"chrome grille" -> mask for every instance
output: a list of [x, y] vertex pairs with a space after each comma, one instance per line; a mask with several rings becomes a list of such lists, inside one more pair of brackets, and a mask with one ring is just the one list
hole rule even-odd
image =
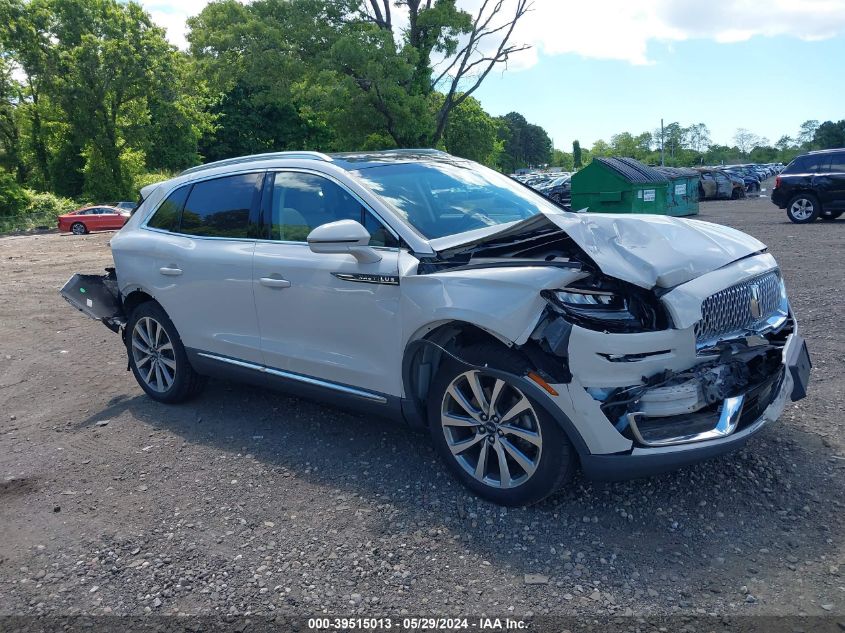
[[[702, 319], [696, 326], [696, 337], [698, 342], [709, 342], [744, 332], [761, 328], [767, 320], [779, 310], [781, 302], [781, 280], [779, 271], [775, 270], [735, 285], [709, 296], [702, 304]], [[753, 307], [755, 294], [760, 314], [755, 314]]]

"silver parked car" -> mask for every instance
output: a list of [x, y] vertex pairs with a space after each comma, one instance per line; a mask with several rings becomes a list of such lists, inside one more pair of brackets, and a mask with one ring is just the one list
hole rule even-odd
[[568, 480], [578, 465], [592, 478], [630, 478], [676, 467], [735, 449], [780, 414], [786, 401], [804, 397], [811, 363], [789, 306], [781, 273], [763, 244], [736, 230], [699, 221], [653, 216], [566, 213], [537, 193], [488, 168], [433, 150], [399, 150], [359, 154], [276, 153], [222, 161], [188, 170], [172, 180], [144, 188], [141, 205], [111, 243], [116, 268], [105, 276], [75, 275], [61, 292], [74, 306], [123, 334], [130, 366], [141, 388], [155, 400], [173, 404], [198, 394], [209, 375], [251, 381], [428, 428], [440, 454], [456, 477], [479, 495], [502, 504], [527, 504], [544, 498]]

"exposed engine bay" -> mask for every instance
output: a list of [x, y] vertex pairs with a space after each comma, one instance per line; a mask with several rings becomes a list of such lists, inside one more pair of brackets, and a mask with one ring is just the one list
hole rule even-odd
[[[595, 355], [608, 362], [608, 374], [626, 375], [639, 365], [644, 369], [638, 381], [622, 386], [600, 387], [584, 385], [586, 391], [618, 432], [641, 445], [692, 436], [716, 427], [731, 406], [736, 406], [736, 420], [732, 419], [731, 433], [742, 418], [756, 417], [772, 398], [783, 374], [783, 348], [792, 329], [791, 319], [762, 336], [748, 332], [696, 350], [688, 366], [655, 370], [657, 360], [672, 353], [670, 346], [632, 352], [620, 341], [619, 351], [597, 351]], [[581, 373], [579, 358], [571, 358], [570, 339], [574, 328], [580, 334], [580, 328], [604, 335], [650, 333], [658, 334], [677, 327], [661, 299], [672, 287], [645, 287], [606, 275], [580, 245], [555, 225], [535, 223], [529, 226], [438, 253], [437, 257], [422, 260], [418, 272], [423, 274], [494, 267], [529, 266], [554, 266], [576, 271], [580, 274], [564, 287], [540, 291], [547, 306], [528, 341], [519, 347], [549, 382], [568, 384]]]

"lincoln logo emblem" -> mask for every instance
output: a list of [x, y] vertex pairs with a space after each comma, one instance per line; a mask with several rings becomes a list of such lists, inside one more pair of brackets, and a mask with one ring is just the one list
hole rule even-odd
[[754, 319], [758, 319], [762, 316], [762, 312], [760, 302], [760, 291], [758, 285], [755, 284], [750, 286], [751, 295], [749, 302], [749, 306], [751, 314]]

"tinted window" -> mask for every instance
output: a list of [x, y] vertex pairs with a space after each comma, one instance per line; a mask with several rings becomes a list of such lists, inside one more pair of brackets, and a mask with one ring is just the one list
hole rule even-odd
[[821, 165], [827, 157], [823, 155], [807, 155], [796, 158], [783, 172], [788, 174], [801, 173], [806, 173], [818, 171], [820, 169]]
[[345, 219], [350, 219], [360, 222], [371, 234], [370, 245], [394, 247], [399, 246], [397, 240], [358, 200], [337, 184], [325, 178], [310, 174], [290, 172], [280, 172], [275, 174], [271, 205], [271, 239], [288, 241], [305, 242], [308, 235], [314, 228], [327, 223]]
[[179, 217], [190, 187], [187, 185], [174, 190], [159, 207], [147, 224], [148, 227], [169, 231], [173, 231], [177, 229], [179, 225]]
[[219, 178], [195, 183], [185, 204], [181, 219], [180, 232], [186, 234], [215, 237], [244, 238], [248, 236], [250, 210], [259, 191], [258, 185], [264, 175], [260, 173], [252, 173]]
[[841, 153], [836, 153], [831, 156], [831, 164], [829, 168], [831, 172], [841, 173], [845, 172], [845, 152]]

